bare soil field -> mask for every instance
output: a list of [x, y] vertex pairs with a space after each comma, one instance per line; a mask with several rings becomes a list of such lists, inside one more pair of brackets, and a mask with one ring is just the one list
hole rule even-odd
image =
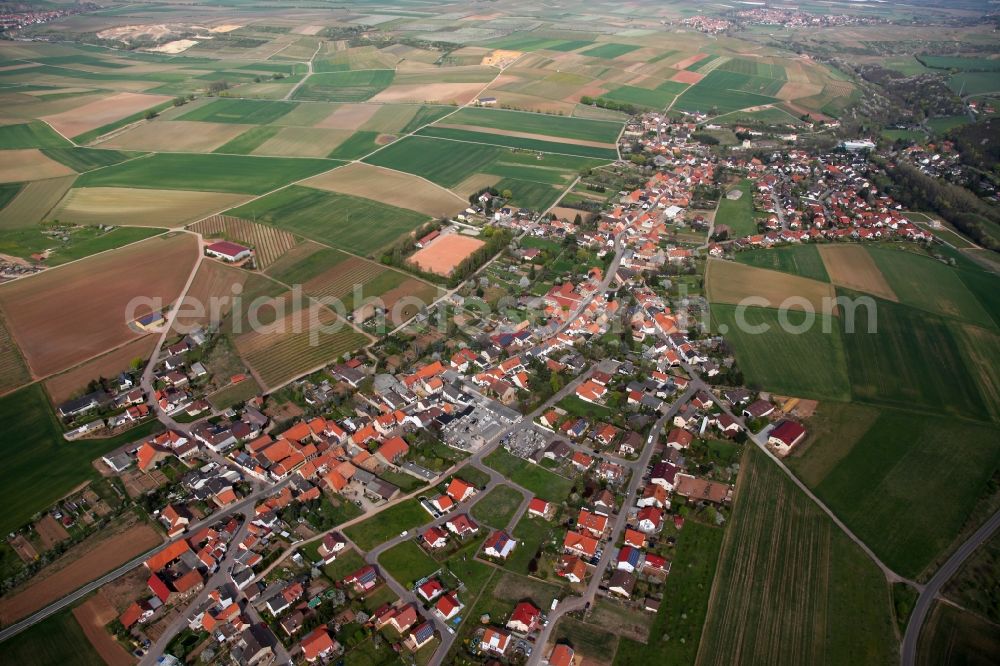
[[57, 521], [51, 514], [47, 514], [34, 524], [34, 529], [38, 534], [43, 547], [46, 550], [50, 549], [57, 544], [64, 540], [69, 538], [69, 534], [63, 525]]
[[672, 64], [673, 67], [677, 69], [684, 69], [708, 57], [708, 54], [702, 53], [697, 53]]
[[[129, 326], [127, 307], [132, 298], [160, 298], [164, 306], [176, 300], [199, 253], [196, 237], [186, 233], [168, 237], [157, 237], [117, 250], [110, 251], [20, 280], [0, 285], [0, 305], [6, 316], [9, 327], [35, 377], [47, 376], [78, 364], [133, 339], [137, 335]], [[131, 315], [136, 318], [150, 312], [150, 306], [138, 306]]]
[[88, 640], [108, 666], [129, 666], [135, 663], [135, 659], [115, 639], [104, 627], [116, 618], [118, 614], [112, 605], [102, 594], [98, 593], [79, 606], [73, 609], [73, 614]]
[[238, 206], [250, 199], [248, 195], [214, 192], [107, 187], [92, 188], [78, 188], [71, 190], [48, 217], [52, 219], [80, 224], [103, 224], [176, 228], [217, 212]]
[[271, 226], [255, 223], [251, 221], [224, 215], [215, 215], [190, 226], [191, 230], [201, 233], [205, 238], [223, 238], [235, 240], [248, 245], [255, 250], [255, 263], [258, 268], [265, 269], [298, 243], [296, 237], [290, 233]]
[[505, 105], [514, 109], [546, 113], [562, 113], [567, 116], [571, 115], [579, 98], [579, 94], [570, 94], [568, 98], [573, 101], [555, 100], [533, 95], [516, 93], [497, 89], [492, 89], [487, 92], [497, 98], [499, 104]]
[[465, 104], [473, 100], [484, 87], [484, 83], [470, 82], [472, 83], [441, 83], [419, 84], [406, 84], [391, 86], [373, 97], [371, 101], [380, 102], [432, 102]]
[[325, 26], [321, 25], [303, 25], [295, 28], [291, 31], [293, 34], [297, 34], [309, 36], [312, 36], [317, 34], [324, 29]]
[[819, 251], [831, 280], [835, 285], [865, 292], [890, 300], [897, 301], [897, 297], [869, 253], [861, 245], [819, 245]]
[[380, 108], [378, 105], [366, 104], [344, 104], [335, 110], [329, 116], [317, 123], [312, 127], [328, 129], [356, 130], [373, 117]]
[[482, 240], [460, 234], [447, 234], [439, 237], [428, 246], [419, 250], [411, 256], [410, 261], [422, 270], [448, 277], [458, 265], [466, 258], [485, 245]]
[[74, 171], [68, 167], [49, 158], [37, 149], [3, 150], [3, 159], [0, 163], [0, 183], [33, 181], [75, 175]]
[[75, 179], [73, 175], [37, 181], [26, 184], [10, 203], [0, 211], [0, 229], [29, 228], [41, 221], [59, 202], [71, 186]]
[[34, 547], [22, 534], [18, 534], [15, 538], [8, 541], [8, 543], [22, 561], [27, 564], [32, 562], [38, 559], [38, 554]]
[[705, 281], [709, 302], [738, 305], [751, 298], [756, 299], [747, 305], [778, 308], [789, 299], [795, 299], [787, 303], [789, 309], [803, 309], [802, 298], [809, 303], [816, 314], [824, 312], [824, 299], [834, 299], [835, 293], [832, 285], [814, 280], [728, 261], [710, 259], [707, 265]]
[[371, 199], [391, 205], [416, 211], [434, 217], [446, 217], [467, 208], [467, 201], [447, 189], [416, 176], [362, 163], [353, 163], [346, 166], [314, 177], [300, 184], [319, 189]]
[[109, 536], [102, 532], [89, 538], [69, 551], [55, 562], [44, 569], [26, 586], [0, 600], [0, 622], [6, 626], [40, 609], [94, 579], [161, 543], [160, 535], [148, 524], [134, 524]]
[[695, 84], [704, 78], [704, 75], [697, 72], [688, 71], [682, 69], [669, 78], [672, 81], [689, 84]]
[[41, 118], [64, 136], [73, 137], [114, 122], [170, 100], [171, 96], [122, 92], [94, 100], [71, 110]]
[[227, 123], [199, 122], [196, 126], [187, 121], [174, 121], [157, 119], [139, 124], [125, 132], [117, 134], [98, 144], [101, 148], [111, 148], [127, 150], [182, 152], [211, 152], [254, 126], [245, 124]]
[[577, 215], [581, 215], [581, 217], [585, 217], [589, 213], [578, 209], [566, 207], [560, 207], [558, 206], [549, 211], [558, 217], [558, 218], [573, 221]]
[[[45, 381], [45, 388], [54, 404], [68, 400], [85, 388], [88, 382], [99, 377], [114, 377], [121, 372], [129, 369], [131, 361], [137, 358], [148, 359], [156, 345], [156, 336], [146, 335], [113, 350], [97, 358], [77, 366]], [[216, 262], [205, 262], [202, 266], [212, 265]]]

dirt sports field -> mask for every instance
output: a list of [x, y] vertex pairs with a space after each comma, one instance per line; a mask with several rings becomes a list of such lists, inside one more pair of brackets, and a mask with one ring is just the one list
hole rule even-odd
[[[156, 345], [156, 336], [145, 335], [101, 356], [48, 379], [45, 383], [46, 390], [54, 403], [59, 403], [69, 399], [79, 392], [93, 379], [100, 377], [115, 377], [119, 373], [129, 369], [131, 361], [137, 358], [148, 359]], [[202, 265], [207, 265], [215, 262], [206, 262]]]
[[856, 245], [819, 245], [819, 251], [831, 280], [835, 285], [865, 292], [890, 300], [896, 301], [897, 297], [869, 253], [863, 247]]
[[81, 605], [73, 609], [73, 614], [88, 640], [108, 666], [129, 666], [135, 663], [135, 659], [125, 650], [105, 628], [107, 624], [117, 618], [116, 608], [99, 592]]
[[[137, 337], [126, 318], [127, 306], [134, 297], [160, 298], [165, 306], [177, 298], [198, 256], [198, 242], [192, 234], [183, 233], [167, 237], [157, 237], [117, 250], [107, 252], [23, 279], [0, 285], [0, 305], [10, 330], [35, 377], [44, 377], [79, 364]], [[138, 307], [134, 313], [136, 318], [149, 312], [149, 308]]]
[[459, 234], [447, 234], [439, 237], [428, 246], [419, 250], [411, 256], [410, 261], [422, 270], [448, 277], [462, 261], [486, 243], [476, 238]]
[[40, 118], [66, 137], [73, 137], [114, 122], [170, 100], [170, 96], [122, 92], [95, 100], [76, 108]]
[[309, 179], [300, 184], [320, 189], [371, 199], [395, 206], [419, 212], [434, 217], [445, 217], [467, 208], [468, 202], [449, 190], [416, 176], [384, 168], [358, 163], [354, 163]]
[[102, 535], [98, 538], [92, 537], [70, 551], [54, 563], [40, 572], [29, 585], [0, 600], [0, 622], [5, 626], [31, 614], [94, 579], [161, 543], [161, 538], [153, 528], [145, 524], [135, 525], [106, 538]]
[[[706, 278], [707, 294], [710, 302], [738, 305], [748, 298], [758, 299], [748, 305], [779, 308], [786, 299], [793, 297], [799, 299], [800, 303], [789, 303], [790, 309], [802, 309], [801, 299], [806, 299], [811, 305], [816, 313], [824, 313], [824, 298], [834, 299], [835, 293], [832, 285], [814, 280], [728, 261], [710, 259], [706, 268]], [[765, 303], [759, 299], [766, 299]]]
[[47, 514], [37, 522], [34, 527], [45, 550], [50, 549], [57, 544], [66, 539], [70, 536], [66, 529], [50, 514]]
[[104, 187], [94, 188], [77, 188], [70, 191], [48, 217], [78, 224], [103, 224], [140, 226], [178, 227], [202, 218], [215, 212], [238, 206], [251, 198], [245, 195], [213, 192]]
[[4, 158], [0, 165], [0, 183], [19, 182], [39, 180], [71, 175], [76, 173], [68, 167], [45, 156], [39, 149], [19, 149], [17, 150], [7, 150], [3, 152]]

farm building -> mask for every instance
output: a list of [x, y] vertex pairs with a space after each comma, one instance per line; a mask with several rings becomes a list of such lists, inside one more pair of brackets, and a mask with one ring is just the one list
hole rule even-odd
[[768, 439], [768, 443], [776, 448], [778, 453], [783, 456], [788, 454], [792, 448], [801, 442], [806, 437], [806, 430], [802, 425], [793, 421], [785, 420], [777, 425], [770, 433]]
[[252, 252], [250, 248], [228, 241], [219, 241], [207, 246], [205, 250], [208, 255], [228, 262], [238, 262], [251, 256]]

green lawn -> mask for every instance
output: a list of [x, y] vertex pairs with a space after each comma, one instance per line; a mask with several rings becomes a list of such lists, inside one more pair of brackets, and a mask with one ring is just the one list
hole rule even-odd
[[271, 225], [360, 254], [370, 254], [393, 243], [403, 234], [411, 231], [428, 220], [426, 215], [366, 199], [294, 185], [231, 210], [227, 214]]
[[606, 406], [594, 404], [583, 400], [574, 394], [571, 394], [559, 402], [557, 406], [565, 410], [571, 416], [583, 417], [589, 420], [600, 419], [609, 419], [612, 415], [612, 410]]
[[13, 149], [40, 148], [57, 148], [68, 147], [72, 144], [61, 136], [48, 125], [41, 121], [34, 120], [26, 123], [6, 125], [0, 126], [0, 150]]
[[213, 191], [253, 194], [262, 194], [287, 184], [333, 168], [340, 163], [321, 159], [240, 156], [236, 155], [161, 153], [81, 175], [75, 185], [79, 187], [124, 187]]
[[735, 260], [740, 263], [775, 270], [825, 282], [829, 282], [829, 277], [816, 245], [809, 244], [788, 246], [766, 249], [757, 249], [739, 252], [735, 254]]
[[601, 95], [601, 98], [648, 108], [663, 109], [673, 100], [676, 95], [681, 93], [688, 88], [687, 84], [670, 81], [666, 81], [653, 89], [643, 88], [626, 85], [615, 88]]
[[367, 551], [407, 530], [411, 530], [431, 521], [431, 517], [421, 506], [417, 500], [411, 499], [395, 505], [365, 520], [346, 529], [345, 533], [361, 549]]
[[324, 574], [333, 581], [338, 582], [355, 571], [363, 567], [365, 564], [364, 560], [357, 550], [352, 548], [339, 555], [334, 562], [323, 567]]
[[379, 558], [379, 562], [394, 579], [405, 587], [410, 588], [413, 583], [440, 569], [439, 564], [426, 554], [414, 540], [408, 540], [382, 553]]
[[478, 501], [471, 511], [473, 518], [480, 522], [497, 529], [505, 529], [523, 500], [523, 494], [507, 485], [499, 485]]
[[727, 196], [722, 196], [715, 218], [715, 225], [726, 225], [731, 229], [730, 238], [738, 238], [757, 233], [758, 229], [754, 219], [752, 192], [752, 184], [748, 179], [744, 179], [735, 187], [744, 193], [738, 200], [730, 200]]
[[296, 108], [298, 104], [294, 102], [240, 99], [218, 99], [178, 117], [177, 120], [244, 124], [256, 124], [265, 125], [275, 121]]
[[98, 478], [98, 474], [90, 462], [123, 444], [142, 438], [160, 426], [154, 421], [115, 438], [69, 442], [62, 438], [62, 432], [41, 385], [33, 384], [0, 398], [0, 446], [5, 462], [0, 473], [0, 496], [6, 509], [0, 519], [0, 533], [5, 534], [28, 522], [33, 515], [43, 510], [85, 481]]
[[[53, 266], [86, 257], [96, 253], [113, 249], [148, 238], [164, 232], [164, 229], [141, 227], [120, 227], [108, 232], [98, 232], [95, 227], [93, 234], [76, 234], [81, 238], [56, 250], [46, 262], [49, 266]], [[50, 239], [47, 247], [51, 247]]]
[[360, 70], [354, 71], [312, 74], [295, 93], [295, 99], [317, 101], [350, 102], [359, 102], [367, 100], [386, 88], [391, 84], [395, 75], [394, 70]]
[[[616, 149], [581, 145], [514, 136], [435, 126], [429, 126], [419, 131], [416, 135], [477, 144], [485, 144], [541, 152], [593, 158], [612, 161], [618, 158]], [[455, 146], [456, 151], [464, 150], [464, 146]]]
[[486, 464], [535, 495], [549, 501], [561, 502], [567, 497], [573, 484], [571, 480], [548, 471], [536, 465], [509, 453], [504, 448], [499, 448], [484, 459]]
[[65, 609], [3, 642], [3, 663], [27, 666], [46, 666], [52, 664], [72, 664], [82, 666], [103, 666], [105, 662], [98, 654], [76, 620], [71, 609]]
[[557, 116], [517, 111], [477, 108], [464, 108], [445, 119], [448, 124], [472, 125], [487, 128], [523, 132], [562, 138], [615, 143], [623, 125], [621, 122], [569, 118]]
[[553, 524], [537, 517], [529, 517], [526, 512], [513, 531], [512, 536], [518, 541], [518, 545], [503, 565], [507, 569], [523, 574], [529, 574], [528, 566], [530, 562], [543, 544], [548, 540], [554, 529]]
[[[712, 304], [711, 313], [713, 331], [725, 324], [725, 336], [732, 346], [746, 383], [785, 395], [843, 400], [849, 400], [851, 393], [844, 348], [840, 333], [840, 322], [818, 315], [814, 326], [801, 335], [780, 329], [777, 309], [750, 307], [745, 310], [745, 321], [752, 326], [766, 325], [770, 329], [764, 334], [757, 334], [738, 325], [736, 318], [737, 306]], [[789, 313], [791, 323], [800, 323], [801, 317], [796, 313]], [[823, 333], [823, 325], [829, 327], [830, 333]]]
[[[838, 664], [888, 664], [898, 659], [889, 590], [883, 574], [781, 470], [753, 446], [744, 457], [734, 509], [728, 524], [698, 657], [703, 663]], [[689, 528], [686, 524], [679, 537], [679, 550]], [[675, 562], [670, 579], [679, 573]]]
[[509, 203], [514, 206], [527, 208], [539, 211], [545, 210], [555, 203], [564, 189], [557, 185], [507, 178], [503, 178], [495, 186], [498, 191], [510, 190], [512, 194]]
[[[1000, 428], [907, 411], [883, 410], [873, 421], [849, 408], [838, 415], [841, 425], [821, 434], [799, 458], [790, 458], [790, 464], [830, 508], [892, 568], [906, 577], [916, 578], [937, 556], [946, 550], [959, 533], [978, 499], [985, 493], [991, 477], [1000, 465]], [[848, 436], [856, 422], [866, 427], [863, 434]]]
[[[606, 664], [611, 662], [615, 658], [616, 650], [620, 640], [618, 636], [591, 624], [582, 622], [570, 616], [566, 616], [559, 621], [553, 633], [556, 641], [571, 644], [575, 652], [594, 663]], [[645, 661], [638, 663], [649, 664], [653, 662]]]
[[689, 520], [677, 537], [677, 546], [671, 567], [671, 572], [663, 589], [664, 597], [649, 634], [649, 644], [645, 645], [628, 638], [621, 639], [614, 661], [615, 666], [642, 666], [653, 661], [659, 664], [692, 664], [695, 660], [709, 603], [709, 597], [724, 534], [722, 529]]

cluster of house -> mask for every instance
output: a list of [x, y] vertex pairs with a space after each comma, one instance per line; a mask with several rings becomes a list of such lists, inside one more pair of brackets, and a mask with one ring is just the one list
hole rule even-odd
[[[135, 386], [135, 381], [131, 373], [121, 372], [114, 381], [108, 382], [102, 387], [78, 397], [59, 404], [56, 409], [59, 416], [65, 423], [76, 425], [64, 435], [71, 440], [106, 429], [114, 432], [129, 428], [150, 416], [150, 411], [145, 394], [141, 388]], [[107, 413], [106, 417], [92, 418], [94, 413]]]

